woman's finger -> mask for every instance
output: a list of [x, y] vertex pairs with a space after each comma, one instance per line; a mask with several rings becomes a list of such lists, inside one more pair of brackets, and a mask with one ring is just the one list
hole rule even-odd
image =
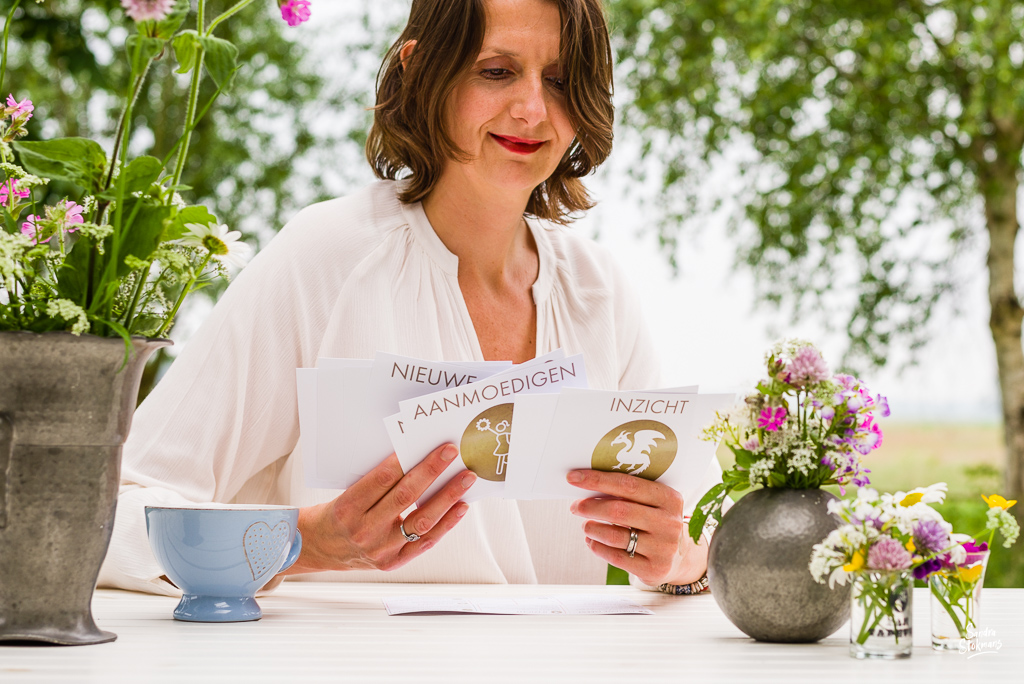
[[414, 542], [407, 542], [400, 550], [392, 564], [387, 567], [382, 567], [383, 570], [393, 570], [403, 565], [432, 548], [438, 541], [455, 527], [463, 518], [469, 509], [469, 504], [462, 502], [450, 508], [430, 530], [418, 540]]
[[346, 501], [352, 508], [361, 512], [367, 511], [381, 500], [402, 478], [404, 474], [397, 456], [393, 453], [347, 489], [344, 494]]
[[385, 517], [398, 516], [416, 502], [423, 493], [448, 467], [458, 455], [458, 449], [452, 444], [445, 444], [438, 447], [400, 479], [373, 507], [373, 512], [378, 513]]
[[658, 508], [664, 508], [671, 514], [682, 514], [683, 502], [681, 495], [674, 489], [666, 485], [639, 477], [620, 473], [612, 473], [594, 470], [575, 470], [568, 473], [566, 477], [567, 482], [582, 489], [598, 492]]
[[581, 517], [614, 524], [627, 528], [633, 528], [651, 532], [657, 530], [663, 524], [667, 516], [658, 509], [621, 499], [589, 498], [573, 502], [570, 506], [570, 512]]
[[591, 551], [601, 559], [642, 579], [650, 574], [649, 571], [650, 561], [640, 552], [639, 545], [633, 558], [622, 548], [616, 548], [587, 537], [586, 542]]
[[477, 480], [476, 474], [468, 470], [453, 478], [436, 494], [404, 519], [404, 528], [406, 532], [424, 537], [438, 522], [466, 493]]
[[[584, 525], [584, 532], [587, 538], [597, 541], [612, 548], [627, 549], [629, 545], [632, 528], [606, 524], [594, 521], [587, 521]], [[644, 537], [646, 541], [650, 541], [649, 533], [637, 530], [638, 538], [635, 554], [640, 554], [640, 539]]]

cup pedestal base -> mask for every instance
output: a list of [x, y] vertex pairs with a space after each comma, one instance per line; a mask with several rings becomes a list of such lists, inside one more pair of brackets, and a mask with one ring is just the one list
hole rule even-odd
[[173, 616], [175, 620], [201, 622], [238, 622], [259, 620], [262, 616], [262, 612], [254, 597], [220, 597], [185, 594], [174, 611]]

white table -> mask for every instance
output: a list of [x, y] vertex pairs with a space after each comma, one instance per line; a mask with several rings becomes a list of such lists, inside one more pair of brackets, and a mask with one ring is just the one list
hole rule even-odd
[[[349, 584], [287, 582], [272, 595], [259, 599], [265, 615], [262, 621], [219, 625], [177, 622], [170, 618], [176, 599], [109, 590], [96, 591], [93, 610], [99, 625], [120, 635], [115, 643], [81, 647], [0, 647], [0, 684], [39, 682], [223, 683], [286, 682], [453, 682], [533, 684], [543, 682], [665, 682], [758, 681], [878, 684], [921, 681], [929, 684], [1020, 681], [1024, 663], [1024, 589], [985, 589], [980, 628], [991, 630], [1003, 647], [971, 658], [961, 654], [933, 652], [929, 646], [927, 589], [914, 592], [914, 656], [900, 661], [858, 661], [848, 656], [848, 626], [816, 645], [762, 644], [747, 638], [724, 617], [711, 596], [673, 597], [625, 587]], [[387, 616], [380, 600], [383, 596], [411, 595], [478, 596], [528, 596], [599, 592], [626, 596], [654, 610], [654, 615], [586, 616], [499, 616], [483, 615]]]

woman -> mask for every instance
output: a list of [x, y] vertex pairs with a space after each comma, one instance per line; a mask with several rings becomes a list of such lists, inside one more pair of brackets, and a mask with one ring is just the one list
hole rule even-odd
[[[624, 568], [648, 585], [684, 585], [699, 580], [706, 570], [706, 544], [695, 545], [687, 536], [680, 494], [664, 485], [617, 473], [574, 471], [567, 479], [583, 489], [608, 494], [573, 502], [459, 501], [476, 477], [471, 471], [456, 477], [424, 506], [402, 515], [458, 453], [454, 445], [441, 445], [405, 475], [393, 455], [343, 493], [304, 488], [296, 412], [294, 368], [313, 366], [318, 356], [369, 358], [378, 351], [445, 360], [509, 359], [520, 363], [557, 347], [585, 355], [591, 386], [608, 389], [653, 388], [659, 383], [652, 348], [634, 297], [604, 251], [558, 226], [591, 205], [580, 179], [607, 157], [612, 139], [611, 56], [600, 0], [414, 0], [408, 26], [385, 58], [367, 154], [381, 182], [348, 197], [304, 209], [241, 274], [138, 413], [125, 453], [117, 525], [100, 584], [160, 592], [171, 591], [148, 550], [141, 507], [192, 502], [232, 501], [299, 505], [304, 550], [289, 572], [320, 580], [363, 581], [604, 583], [606, 562]], [[721, 476], [715, 465], [705, 477], [708, 488]]]

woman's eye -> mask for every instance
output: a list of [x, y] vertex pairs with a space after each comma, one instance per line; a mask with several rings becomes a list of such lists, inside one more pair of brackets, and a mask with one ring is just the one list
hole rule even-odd
[[500, 68], [494, 68], [490, 69], [485, 69], [480, 73], [486, 78], [492, 80], [500, 80], [507, 77], [509, 73], [508, 69]]
[[565, 82], [562, 78], [558, 77], [550, 77], [548, 80], [551, 85], [555, 88], [559, 90], [565, 90]]

